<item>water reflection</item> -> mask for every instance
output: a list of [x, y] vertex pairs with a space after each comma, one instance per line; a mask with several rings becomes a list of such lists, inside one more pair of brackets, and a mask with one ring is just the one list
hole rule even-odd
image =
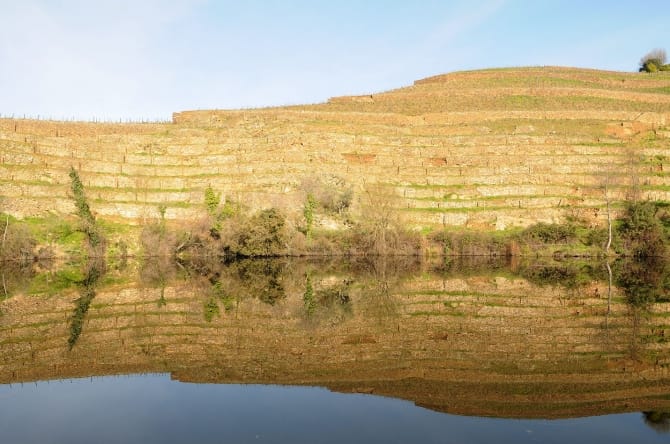
[[76, 265], [49, 272], [56, 289], [47, 289], [40, 271], [0, 303], [0, 382], [7, 383], [132, 373], [165, 372], [183, 382], [317, 385], [341, 392], [369, 393], [405, 399], [435, 411], [466, 415], [518, 418], [560, 418], [644, 411], [647, 423], [662, 424], [670, 410], [670, 355], [667, 295], [668, 283], [666, 264], [611, 263], [612, 285], [605, 262], [550, 261], [542, 263], [507, 262], [500, 259], [481, 261], [417, 261], [413, 259], [370, 261], [245, 260], [219, 264], [129, 263], [126, 268]]
[[644, 422], [650, 427], [660, 433], [670, 433], [670, 411], [643, 411]]
[[96, 295], [95, 288], [100, 278], [104, 275], [106, 267], [104, 259], [99, 258], [88, 262], [84, 265], [84, 277], [81, 281], [76, 281], [76, 285], [80, 288], [79, 292], [80, 296], [75, 302], [75, 308], [73, 313], [70, 318], [70, 322], [68, 344], [70, 350], [74, 347], [82, 332], [84, 319], [91, 303]]
[[9, 405], [0, 416], [0, 441], [14, 444], [43, 443], [179, 443], [192, 442], [201, 444], [227, 442], [240, 443], [274, 442], [285, 443], [336, 443], [351, 442], [378, 443], [409, 442], [432, 443], [595, 443], [667, 443], [667, 437], [645, 426], [639, 413], [602, 416], [587, 419], [539, 420], [506, 420], [447, 415], [417, 407], [406, 401], [361, 394], [340, 394], [319, 388], [221, 384], [185, 384], [172, 380], [166, 375], [137, 375], [128, 377], [81, 379], [16, 386], [0, 386], [0, 403]]

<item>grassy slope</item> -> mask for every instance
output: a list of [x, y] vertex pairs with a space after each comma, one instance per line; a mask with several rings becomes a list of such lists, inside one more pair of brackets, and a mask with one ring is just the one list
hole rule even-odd
[[158, 217], [158, 206], [165, 205], [167, 219], [185, 221], [203, 214], [203, 190], [210, 185], [223, 196], [246, 203], [251, 209], [277, 205], [296, 220], [300, 219], [305, 196], [303, 183], [310, 178], [336, 179], [355, 191], [353, 211], [358, 213], [382, 200], [395, 208], [407, 225], [426, 228], [447, 225], [483, 231], [529, 225], [538, 221], [557, 222], [568, 216], [586, 219], [593, 225], [604, 221], [604, 184], [607, 179], [612, 201], [625, 199], [634, 184], [643, 198], [670, 200], [667, 159], [669, 154], [670, 74], [652, 75], [552, 67], [500, 69], [453, 73], [421, 80], [412, 86], [369, 96], [335, 98], [324, 104], [239, 111], [199, 111], [178, 113], [173, 124], [100, 124], [0, 119], [0, 210], [19, 216], [72, 213], [67, 171], [71, 165], [79, 170], [94, 211], [101, 219], [142, 225]]

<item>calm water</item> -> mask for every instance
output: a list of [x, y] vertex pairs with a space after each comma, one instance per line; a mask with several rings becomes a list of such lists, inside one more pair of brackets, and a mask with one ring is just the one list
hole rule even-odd
[[497, 263], [322, 263], [275, 261], [250, 261], [197, 269], [166, 264], [124, 264], [93, 268], [83, 265], [61, 266], [47, 271], [1, 269], [8, 295], [0, 301], [0, 443], [366, 442], [509, 443], [551, 442], [668, 442], [670, 438], [670, 305], [665, 300], [665, 269], [629, 264], [606, 264], [565, 263], [519, 264]]
[[185, 384], [170, 380], [168, 375], [138, 375], [35, 383], [1, 387], [0, 436], [5, 443], [186, 443], [255, 442], [328, 443], [356, 442], [373, 443], [479, 443], [502, 442], [519, 443], [668, 442], [668, 435], [659, 434], [644, 424], [639, 413], [561, 420], [508, 420], [447, 415], [417, 407], [410, 402], [370, 395], [333, 393], [321, 388], [252, 385]]

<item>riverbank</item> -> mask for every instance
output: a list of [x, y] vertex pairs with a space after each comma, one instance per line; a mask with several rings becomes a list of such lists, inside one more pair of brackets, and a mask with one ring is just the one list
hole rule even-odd
[[585, 221], [572, 219], [560, 224], [537, 223], [524, 229], [494, 231], [468, 230], [450, 227], [439, 230], [415, 231], [402, 226], [400, 221], [389, 215], [378, 214], [356, 219], [347, 214], [341, 214], [337, 228], [314, 227], [313, 216], [307, 213], [297, 220], [290, 220], [275, 208], [249, 214], [237, 206], [234, 211], [218, 205], [193, 222], [175, 224], [162, 219], [154, 219], [141, 226], [113, 223], [101, 218], [94, 222], [100, 237], [104, 242], [104, 250], [92, 245], [80, 218], [54, 216], [19, 220], [0, 213], [0, 231], [2, 235], [0, 246], [0, 260], [27, 263], [58, 259], [79, 260], [98, 255], [112, 261], [130, 257], [163, 257], [189, 261], [216, 261], [254, 257], [359, 257], [404, 256], [426, 257], [475, 256], [536, 258], [543, 257], [563, 258], [572, 257], [597, 258], [624, 256], [641, 258], [666, 256], [670, 235], [670, 213], [666, 202], [626, 202], [622, 216], [612, 221], [611, 226], [591, 226]]

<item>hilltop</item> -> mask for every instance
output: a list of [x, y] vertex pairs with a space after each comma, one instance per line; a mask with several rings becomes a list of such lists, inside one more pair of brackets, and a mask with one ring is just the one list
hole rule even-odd
[[[293, 219], [301, 218], [308, 188], [352, 192], [351, 213], [357, 215], [367, 206], [392, 208], [408, 227], [428, 229], [450, 225], [485, 231], [527, 226], [539, 222], [559, 222], [571, 217], [602, 225], [607, 198], [615, 204], [631, 197], [670, 202], [669, 164], [670, 146], [670, 75], [663, 73], [653, 75], [553, 67], [481, 70], [440, 75], [416, 81], [412, 86], [377, 94], [333, 98], [323, 104], [244, 110], [204, 110], [176, 112], [171, 123], [123, 124], [0, 119], [0, 211], [19, 217], [74, 213], [67, 174], [71, 166], [79, 172], [95, 214], [102, 219], [139, 225], [159, 217], [179, 221], [193, 220], [204, 213], [204, 193], [207, 186], [229, 201], [241, 202], [251, 210], [276, 207]], [[338, 224], [323, 216], [318, 222]]]

